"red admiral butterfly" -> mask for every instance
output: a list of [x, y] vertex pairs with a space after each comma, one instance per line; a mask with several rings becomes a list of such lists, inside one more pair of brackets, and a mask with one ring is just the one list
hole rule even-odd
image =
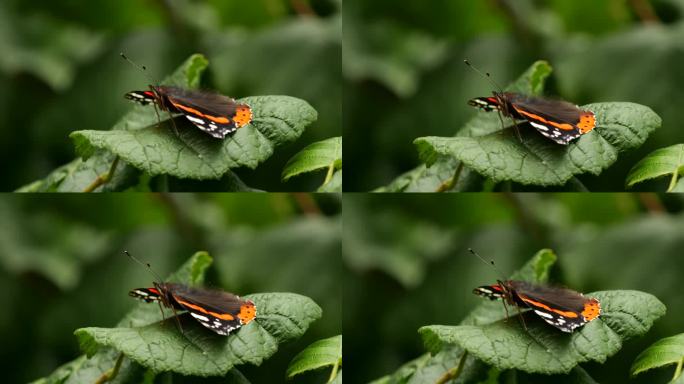
[[[238, 296], [224, 291], [190, 287], [183, 284], [173, 283], [160, 283], [154, 282], [152, 288], [139, 288], [129, 291], [130, 296], [141, 299], [148, 303], [156, 301], [173, 310], [184, 310], [189, 312], [191, 316], [197, 320], [205, 327], [220, 335], [226, 335], [255, 319], [257, 312], [255, 304], [250, 300], [243, 300]], [[131, 258], [136, 259], [126, 252]]]
[[[532, 310], [545, 321], [561, 331], [571, 333], [576, 329], [599, 317], [601, 312], [600, 302], [594, 298], [590, 298], [570, 289], [541, 285], [523, 281], [511, 280], [502, 281], [498, 279], [497, 284], [477, 287], [472, 292], [476, 294], [493, 300], [500, 299], [505, 300], [505, 304], [514, 305], [520, 308]], [[469, 251], [478, 256], [473, 250]]]
[[508, 280], [499, 282], [495, 285], [481, 286], [473, 290], [475, 294], [487, 297], [493, 300], [502, 299], [511, 305], [515, 305], [521, 308], [530, 308], [545, 321], [563, 332], [572, 332], [576, 329], [599, 317], [601, 310], [599, 301], [594, 298], [589, 298], [579, 293], [569, 289], [539, 285], [523, 281]]
[[[559, 100], [553, 100], [529, 96], [511, 92], [493, 92], [493, 97], [480, 97], [469, 100], [468, 104], [488, 112], [496, 110], [505, 116], [518, 120], [526, 121], [543, 135], [559, 144], [566, 145], [580, 136], [589, 132], [595, 128], [596, 124], [595, 116], [593, 112], [581, 109], [577, 106], [568, 102]], [[466, 64], [477, 70], [465, 60]]]
[[[219, 94], [206, 91], [189, 90], [174, 86], [157, 86], [149, 85], [150, 90], [129, 92], [124, 96], [128, 99], [146, 105], [152, 102], [161, 109], [173, 113], [180, 113], [201, 130], [216, 138], [222, 139], [251, 122], [253, 115], [250, 105], [237, 103], [234, 99]], [[121, 56], [132, 64], [138, 66], [122, 53]]]

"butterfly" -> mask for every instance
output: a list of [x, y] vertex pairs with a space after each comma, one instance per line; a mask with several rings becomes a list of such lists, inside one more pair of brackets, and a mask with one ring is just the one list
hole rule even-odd
[[530, 125], [543, 135], [559, 144], [565, 145], [594, 129], [596, 125], [596, 120], [593, 112], [581, 109], [572, 103], [560, 100], [554, 100], [537, 97], [527, 96], [522, 94], [510, 92], [493, 92], [493, 96], [474, 98], [468, 101], [469, 105], [479, 108], [487, 112], [498, 111], [503, 115], [514, 119], [527, 121]]
[[153, 288], [138, 288], [130, 291], [129, 295], [147, 302], [161, 302], [165, 307], [188, 311], [192, 317], [198, 321], [205, 327], [220, 335], [227, 335], [231, 332], [251, 322], [256, 318], [257, 312], [255, 304], [250, 300], [243, 300], [238, 296], [225, 291], [192, 287], [183, 284], [173, 283], [155, 283]]
[[543, 285], [517, 280], [505, 280], [493, 285], [480, 286], [474, 289], [473, 293], [492, 299], [503, 299], [508, 304], [530, 309], [545, 321], [561, 331], [571, 333], [576, 329], [599, 317], [601, 313], [601, 308], [599, 300], [591, 298], [570, 289]]
[[130, 100], [146, 105], [152, 103], [156, 104], [160, 109], [173, 113], [180, 113], [201, 130], [216, 138], [221, 139], [250, 123], [253, 117], [252, 109], [249, 105], [237, 102], [233, 99], [223, 95], [206, 91], [190, 90], [174, 86], [156, 86], [150, 85], [150, 90], [129, 92], [124, 96]]

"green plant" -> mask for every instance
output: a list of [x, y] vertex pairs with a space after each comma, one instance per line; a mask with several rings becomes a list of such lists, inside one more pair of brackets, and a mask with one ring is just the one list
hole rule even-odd
[[319, 188], [319, 192], [342, 192], [342, 137], [335, 137], [311, 144], [303, 149], [289, 160], [282, 173], [282, 178], [284, 182], [290, 178], [297, 175], [322, 169], [327, 169], [326, 176], [322, 184]]
[[[154, 108], [136, 106], [107, 131], [84, 130], [71, 132], [70, 136], [80, 157], [54, 171], [45, 178], [20, 188], [20, 192], [44, 192], [48, 191], [77, 192], [168, 189], [164, 182], [166, 178], [205, 180], [221, 180], [225, 189], [231, 191], [250, 191], [230, 170], [244, 166], [253, 169], [272, 155], [276, 147], [297, 139], [308, 125], [317, 120], [317, 113], [306, 101], [288, 96], [254, 96], [238, 100], [251, 105], [254, 114], [252, 122], [225, 139], [216, 140], [203, 133], [184, 119], [176, 119], [171, 123], [169, 113], [157, 114]], [[171, 75], [161, 83], [197, 89], [202, 75], [209, 63], [202, 55], [196, 54], [191, 56]]]
[[[641, 146], [652, 132], [661, 125], [661, 118], [648, 107], [632, 103], [613, 102], [590, 104], [581, 107], [595, 113], [598, 127], [567, 146], [558, 145], [530, 130], [522, 130], [520, 139], [514, 133], [510, 121], [504, 126], [497, 115], [480, 113], [463, 126], [454, 137], [420, 137], [413, 141], [424, 164], [401, 176], [387, 186], [377, 190], [382, 192], [419, 191], [466, 191], [475, 189], [472, 179], [479, 175], [485, 177], [488, 183], [498, 184], [504, 182], [545, 187], [552, 186], [562, 186], [572, 180], [576, 189], [585, 189], [575, 176], [586, 173], [598, 175], [616, 161], [619, 153]], [[548, 62], [538, 61], [505, 90], [532, 95], [541, 95], [546, 80], [552, 69]], [[485, 189], [480, 182], [480, 189]]]
[[[412, 383], [443, 383], [458, 379], [465, 382], [486, 375], [499, 375], [505, 371], [523, 374], [535, 374], [556, 375], [569, 374], [589, 377], [578, 364], [590, 361], [602, 362], [619, 351], [626, 340], [646, 333], [656, 319], [665, 314], [665, 306], [651, 294], [635, 291], [606, 291], [587, 294], [600, 299], [602, 306], [602, 316], [571, 334], [562, 333], [533, 317], [525, 317], [526, 330], [516, 316], [506, 320], [500, 302], [485, 302], [476, 307], [458, 326], [432, 325], [421, 327], [419, 332], [430, 355], [421, 357], [408, 363], [393, 374], [379, 380], [379, 383], [401, 383], [410, 378]], [[547, 281], [556, 257], [550, 250], [541, 250], [532, 259], [509, 278], [540, 283]]]
[[[174, 319], [164, 317], [158, 306], [141, 303], [121, 320], [115, 328], [81, 328], [74, 332], [85, 355], [59, 368], [51, 375], [35, 382], [46, 383], [55, 381], [66, 382], [102, 382], [116, 378], [121, 382], [138, 382], [152, 379], [163, 371], [195, 376], [242, 376], [235, 367], [247, 363], [259, 365], [275, 353], [281, 343], [300, 337], [312, 322], [322, 316], [321, 308], [308, 297], [290, 293], [261, 293], [243, 296], [254, 301], [257, 307], [257, 319], [226, 337], [218, 336], [209, 332], [194, 320], [180, 318], [184, 331], [179, 330]], [[201, 284], [212, 259], [206, 252], [198, 252], [167, 280], [193, 285]]]
[[676, 365], [675, 371], [671, 382], [675, 383], [679, 383], [683, 382], [684, 378], [682, 374], [684, 365], [684, 334], [681, 334], [665, 338], [658, 341], [653, 344], [637, 356], [631, 368], [630, 373], [632, 377], [654, 368], [658, 368], [670, 365]]
[[664, 176], [671, 175], [670, 181], [666, 192], [680, 192], [684, 191], [684, 184], [678, 179], [684, 167], [684, 144], [677, 144], [668, 147], [659, 149], [651, 153], [636, 164], [630, 171], [627, 177], [626, 185], [628, 188], [644, 181]]
[[286, 375], [287, 379], [291, 379], [295, 376], [305, 372], [319, 369], [324, 367], [331, 366], [331, 372], [327, 383], [342, 383], [342, 335], [338, 335], [333, 337], [316, 341], [308, 346], [293, 358], [288, 367]]

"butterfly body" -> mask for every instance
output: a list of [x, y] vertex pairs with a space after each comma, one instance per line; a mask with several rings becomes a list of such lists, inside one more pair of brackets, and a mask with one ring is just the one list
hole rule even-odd
[[595, 128], [596, 124], [595, 116], [593, 112], [581, 109], [577, 106], [569, 102], [530, 96], [511, 92], [493, 92], [493, 96], [487, 97], [480, 97], [469, 100], [468, 104], [488, 112], [493, 111], [498, 111], [505, 116], [518, 120], [526, 121], [539, 132], [548, 138], [559, 144], [566, 145]]
[[157, 86], [151, 85], [149, 90], [141, 91], [133, 91], [126, 94], [126, 98], [144, 105], [155, 103], [160, 109], [174, 113], [180, 113], [196, 126], [213, 137], [221, 139], [250, 123], [253, 117], [252, 109], [249, 105], [237, 102], [233, 99], [223, 95], [211, 92], [185, 89], [180, 87], [170, 86]]
[[601, 310], [600, 303], [597, 299], [587, 297], [580, 293], [566, 288], [555, 287], [514, 280], [505, 280], [493, 285], [481, 286], [473, 290], [475, 294], [493, 299], [503, 299], [509, 304], [525, 309], [529, 308], [545, 321], [560, 330], [569, 333], [591, 321], [599, 317]]

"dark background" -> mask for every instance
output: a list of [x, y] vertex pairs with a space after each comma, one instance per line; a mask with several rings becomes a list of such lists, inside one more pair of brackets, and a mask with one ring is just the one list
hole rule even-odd
[[[237, 367], [252, 383], [282, 382], [289, 362], [297, 353], [316, 340], [341, 334], [341, 202], [338, 195], [241, 194], [177, 194], [173, 195], [145, 194], [109, 195], [94, 196], [0, 196], [0, 305], [3, 309], [0, 314], [0, 358], [6, 368], [3, 381], [9, 383], [23, 383], [43, 377], [81, 354], [73, 332], [80, 327], [112, 327], [139, 302], [127, 295], [131, 288], [150, 286], [154, 278], [148, 271], [125, 256], [123, 249], [151, 264], [153, 269], [163, 277], [176, 270], [197, 251], [207, 250], [215, 261], [207, 272], [206, 285], [224, 289], [241, 295], [263, 292], [292, 292], [311, 297], [323, 310], [323, 315], [300, 339], [281, 345], [278, 352], [259, 367], [246, 365]], [[304, 374], [292, 382], [319, 383], [328, 378], [330, 369]], [[156, 382], [197, 382], [198, 378], [183, 378], [166, 374], [160, 376]], [[222, 382], [219, 377], [206, 382]]]
[[[607, 359], [606, 364], [590, 363], [581, 365], [599, 383], [663, 383], [671, 379], [675, 366], [658, 369], [629, 380], [629, 368], [639, 353], [657, 340], [683, 332], [684, 310], [681, 305], [681, 278], [684, 266], [681, 250], [684, 246], [684, 201], [679, 195], [629, 194], [484, 194], [434, 195], [372, 195], [346, 194], [344, 200], [343, 256], [345, 272], [343, 327], [344, 339], [345, 359], [345, 381], [363, 383], [394, 372], [403, 364], [425, 353], [418, 330], [421, 326], [437, 324], [456, 325], [484, 299], [471, 293], [474, 287], [493, 283], [501, 276], [496, 270], [471, 255], [466, 248], [471, 247], [486, 259], [493, 259], [504, 276], [513, 273], [542, 248], [551, 248], [559, 256], [551, 274], [553, 283], [587, 293], [602, 290], [640, 290], [654, 295], [666, 305], [667, 311], [644, 336], [628, 340], [617, 354]], [[549, 383], [549, 376], [540, 376], [537, 382]]]
[[[122, 97], [128, 91], [148, 88], [149, 78], [161, 80], [193, 53], [203, 53], [210, 61], [201, 86], [237, 98], [255, 95], [289, 95], [304, 99], [318, 111], [318, 121], [309, 127], [298, 140], [276, 149], [274, 155], [256, 170], [240, 169], [235, 173], [251, 187], [268, 190], [312, 190], [321, 184], [325, 175], [317, 173], [294, 178], [286, 183], [280, 183], [280, 173], [289, 158], [312, 142], [341, 135], [341, 0], [212, 0], [202, 1], [180, 0], [167, 1], [157, 0], [37, 1], [3, 0], [0, 5], [0, 161], [3, 170], [0, 190], [11, 191], [45, 176], [55, 168], [72, 160], [76, 156], [68, 133], [78, 130], [108, 130], [132, 105]], [[124, 52], [136, 62], [147, 67], [149, 73], [145, 74], [120, 58], [119, 52]]]
[[[413, 140], [423, 136], [453, 136], [477, 111], [466, 104], [470, 98], [490, 95], [494, 88], [487, 80], [466, 67], [462, 59], [468, 59], [502, 86], [516, 78], [536, 60], [548, 60], [554, 69], [545, 91], [546, 95], [559, 97], [579, 105], [597, 102], [628, 101], [650, 106], [663, 120], [663, 124], [641, 148], [621, 154], [617, 162], [598, 177], [587, 175], [578, 177], [588, 189], [594, 191], [622, 191], [628, 171], [636, 162], [655, 149], [683, 142], [684, 66], [684, 0], [492, 0], [472, 1], [435, 0], [428, 3], [422, 0], [347, 0], [344, 5], [343, 56], [346, 172], [345, 190], [355, 191], [370, 190], [387, 184], [398, 176], [420, 164]], [[668, 179], [640, 185], [640, 189], [665, 191]]]

